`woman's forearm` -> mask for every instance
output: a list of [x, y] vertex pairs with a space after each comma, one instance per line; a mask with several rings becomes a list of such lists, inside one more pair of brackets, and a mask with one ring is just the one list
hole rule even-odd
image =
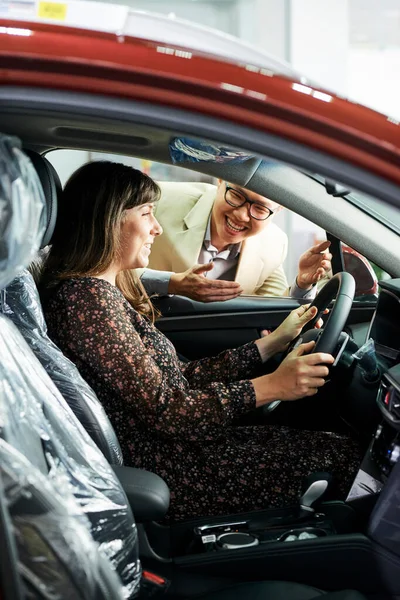
[[250, 380], [254, 388], [256, 400], [256, 408], [260, 407], [266, 404], [276, 401], [278, 398], [278, 391], [275, 384], [274, 379], [271, 374]]
[[263, 363], [270, 359], [274, 355], [279, 352], [281, 352], [284, 348], [280, 339], [280, 336], [275, 333], [277, 332], [272, 332], [272, 333], [262, 338], [257, 339], [255, 342], [261, 357]]

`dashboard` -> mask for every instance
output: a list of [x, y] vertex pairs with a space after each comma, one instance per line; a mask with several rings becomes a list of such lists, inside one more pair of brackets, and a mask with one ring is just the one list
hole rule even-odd
[[388, 476], [392, 468], [400, 458], [400, 309], [400, 279], [392, 279], [380, 283], [381, 289], [375, 313], [371, 323], [369, 335], [374, 341], [376, 352], [380, 366], [385, 365], [381, 378], [377, 398], [377, 403], [382, 415], [383, 419], [375, 434], [375, 441], [371, 453], [379, 467], [381, 473], [384, 477]]
[[380, 282], [381, 291], [374, 316], [372, 320], [370, 332], [368, 337], [372, 337], [374, 341], [377, 354], [387, 360], [390, 366], [400, 362], [400, 279], [392, 279], [392, 280]]
[[[400, 279], [393, 279], [386, 281], [380, 282], [380, 293], [375, 312], [365, 340], [373, 339], [375, 347], [376, 356], [374, 360], [360, 361], [359, 369], [361, 385], [356, 388], [355, 396], [359, 399], [356, 414], [360, 415], [369, 408], [379, 406], [378, 423], [375, 427], [373, 438], [350, 493], [350, 498], [359, 497], [365, 494], [366, 486], [372, 491], [378, 492], [383, 486], [400, 457]], [[373, 363], [379, 368], [378, 376], [374, 381], [368, 380], [368, 368], [366, 372], [364, 367], [370, 367]], [[376, 420], [375, 412], [371, 422]]]
[[[380, 412], [378, 421], [372, 438], [348, 496], [347, 501], [357, 503], [364, 502], [364, 507], [374, 506], [368, 520], [368, 535], [382, 547], [400, 556], [400, 524], [398, 518], [400, 490], [400, 278], [380, 282], [380, 293], [376, 309], [366, 339], [374, 340], [377, 361], [380, 373], [373, 385], [374, 406], [378, 406]], [[359, 394], [363, 403], [366, 401], [368, 385], [359, 387]]]

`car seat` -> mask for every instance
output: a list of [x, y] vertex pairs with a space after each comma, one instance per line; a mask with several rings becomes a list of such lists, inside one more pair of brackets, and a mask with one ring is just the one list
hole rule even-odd
[[[123, 465], [122, 451], [112, 426], [95, 393], [82, 377], [76, 367], [58, 348], [49, 338], [37, 288], [30, 272], [24, 268], [0, 295], [2, 312], [13, 321], [83, 426], [103, 453], [111, 465]], [[47, 159], [32, 151], [26, 151], [38, 175], [43, 189], [47, 210], [41, 245], [42, 250], [50, 241], [54, 230], [57, 212], [58, 196], [61, 192], [61, 184], [55, 169]], [[37, 256], [32, 256], [34, 263]]]
[[[90, 525], [85, 515], [66, 486], [58, 487], [14, 447], [5, 441], [4, 437], [10, 437], [9, 425], [1, 428], [0, 447], [0, 536], [2, 547], [0, 558], [0, 597], [4, 600], [21, 600], [25, 598], [53, 598], [115, 600], [125, 598], [121, 582], [107, 560], [100, 552], [90, 533]], [[37, 460], [46, 464], [46, 457], [43, 449], [32, 446], [30, 450]], [[4, 405], [1, 405], [1, 416], [4, 417]], [[23, 576], [19, 576], [18, 569]]]
[[[48, 597], [98, 599], [111, 598], [116, 600], [133, 597], [138, 593], [141, 572], [139, 563], [136, 526], [124, 493], [109, 464], [77, 419], [44, 369], [10, 319], [0, 314], [0, 454], [1, 492], [12, 524], [14, 537], [6, 538], [14, 544], [13, 553], [18, 555], [19, 571], [23, 576], [28, 596], [42, 598]], [[18, 141], [2, 136], [0, 140], [0, 290], [8, 285], [20, 269], [29, 263], [37, 251], [45, 229], [46, 206], [37, 176], [29, 160], [22, 152]], [[326, 593], [308, 586], [280, 582], [245, 583], [202, 596], [206, 600], [231, 600], [250, 597], [260, 600], [309, 600], [323, 596], [328, 600], [363, 600], [363, 596], [353, 591]]]
[[[78, 515], [82, 516], [87, 528], [87, 536], [98, 544], [98, 554], [110, 563], [117, 573], [122, 584], [124, 598], [131, 598], [138, 592], [141, 574], [140, 562], [138, 556], [137, 529], [125, 494], [110, 465], [73, 414], [58, 390], [9, 318], [0, 314], [0, 439], [30, 462], [35, 489], [40, 493], [41, 485], [35, 475], [40, 472]], [[0, 288], [4, 288], [21, 268], [33, 258], [43, 237], [46, 220], [46, 207], [40, 183], [30, 161], [23, 153], [14, 139], [2, 137], [0, 141], [0, 204], [2, 216], [0, 223]], [[40, 587], [40, 560], [34, 558], [35, 548], [40, 558], [40, 546], [25, 527], [26, 543], [32, 551], [26, 567], [32, 567], [33, 577]], [[57, 538], [63, 534], [62, 520], [52, 534], [50, 504], [49, 519], [44, 520], [53, 552], [57, 554]], [[11, 486], [7, 502], [12, 500], [13, 486]], [[35, 501], [26, 510], [35, 512]]]

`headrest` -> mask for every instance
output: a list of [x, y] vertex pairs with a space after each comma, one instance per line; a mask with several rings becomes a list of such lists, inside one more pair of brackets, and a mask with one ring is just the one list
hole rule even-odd
[[0, 134], [0, 288], [6, 287], [20, 271], [30, 263], [38, 252], [45, 230], [45, 225], [47, 218], [46, 205], [42, 188], [40, 182], [31, 162], [22, 151], [20, 142], [17, 138]]
[[58, 198], [62, 190], [61, 182], [55, 169], [51, 163], [44, 157], [38, 153], [30, 150], [25, 150], [32, 163], [35, 168], [40, 180], [44, 193], [47, 209], [47, 216], [46, 229], [41, 244], [41, 248], [43, 248], [49, 244], [53, 234], [57, 216]]

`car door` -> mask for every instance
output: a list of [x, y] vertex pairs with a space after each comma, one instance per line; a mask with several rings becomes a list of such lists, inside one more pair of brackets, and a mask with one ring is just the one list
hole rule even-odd
[[[203, 303], [179, 296], [169, 296], [156, 299], [156, 304], [162, 315], [156, 322], [157, 327], [170, 339], [179, 354], [189, 359], [195, 359], [214, 355], [228, 348], [234, 348], [260, 337], [263, 330], [273, 331], [285, 319], [287, 315], [301, 303], [308, 302], [288, 297], [272, 297], [244, 296], [225, 302]], [[347, 323], [347, 331], [360, 346], [365, 340], [376, 305], [376, 295], [363, 293], [356, 295]]]
[[179, 353], [189, 359], [193, 359], [214, 355], [228, 348], [234, 348], [260, 337], [262, 330], [274, 330], [293, 309], [299, 306], [299, 302], [291, 298], [268, 298], [252, 296], [242, 296], [236, 299], [225, 302], [202, 303], [178, 296], [171, 296], [158, 299], [156, 303], [162, 314], [161, 318], [156, 322], [157, 327], [170, 339]]

